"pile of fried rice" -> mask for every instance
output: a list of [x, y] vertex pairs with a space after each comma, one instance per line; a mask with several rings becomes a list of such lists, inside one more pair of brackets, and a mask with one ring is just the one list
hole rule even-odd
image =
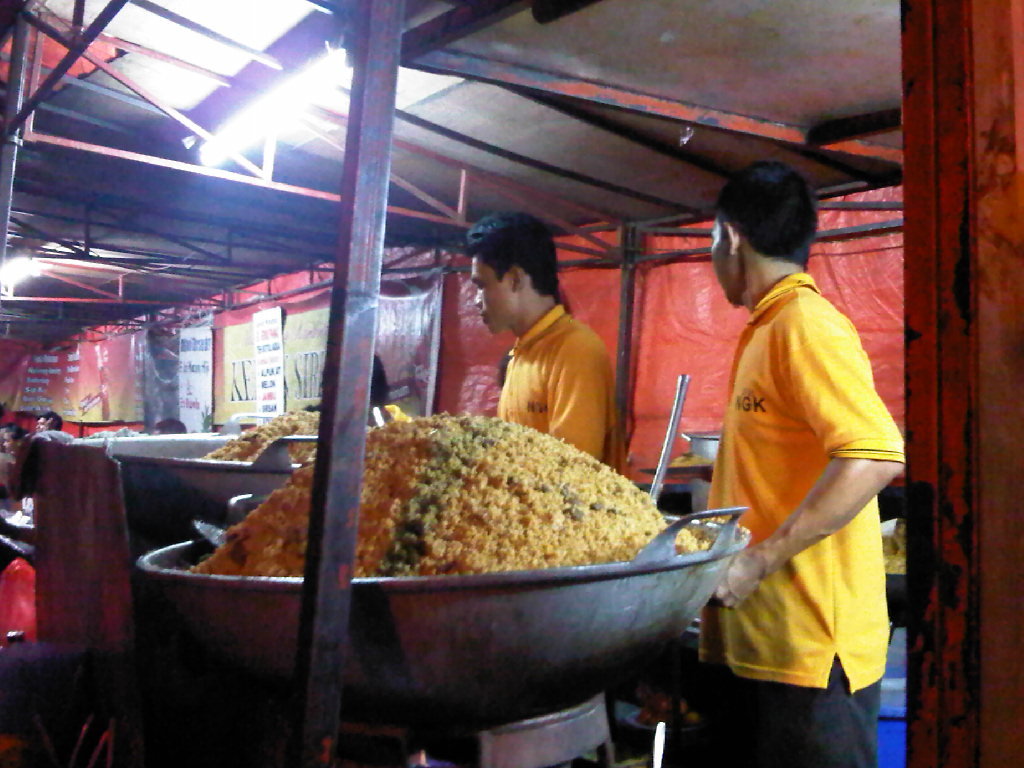
[[[603, 463], [554, 437], [494, 418], [442, 415], [392, 423], [368, 431], [360, 511], [356, 576], [395, 576], [486, 573], [630, 560], [666, 523], [648, 495]], [[294, 472], [290, 481], [228, 532], [227, 542], [193, 570], [203, 573], [233, 575], [302, 576], [314, 466], [306, 465]], [[676, 541], [679, 552], [696, 551], [704, 546], [694, 534], [684, 530]]]
[[[280, 437], [296, 435], [318, 435], [320, 412], [297, 411], [284, 413], [257, 427], [248, 430], [202, 458], [216, 460], [239, 461], [254, 461], [272, 443]], [[294, 463], [304, 463], [312, 460], [315, 455], [315, 443], [293, 443], [288, 446], [289, 455]]]

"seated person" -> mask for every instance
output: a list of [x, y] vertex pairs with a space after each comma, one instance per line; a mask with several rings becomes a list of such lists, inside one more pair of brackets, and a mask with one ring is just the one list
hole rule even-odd
[[61, 416], [54, 411], [49, 410], [42, 413], [38, 418], [34, 430], [35, 432], [50, 431], [61, 431], [63, 427], [63, 420]]
[[383, 364], [379, 355], [374, 354], [370, 394], [370, 426], [381, 426], [385, 423], [393, 421], [408, 421], [409, 417], [397, 405], [389, 403], [390, 393], [390, 387]]
[[178, 419], [172, 418], [166, 418], [154, 424], [153, 435], [161, 435], [184, 434], [188, 431], [183, 422]]

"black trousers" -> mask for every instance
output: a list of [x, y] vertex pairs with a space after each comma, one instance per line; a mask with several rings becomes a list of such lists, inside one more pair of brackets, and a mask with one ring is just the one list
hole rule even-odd
[[827, 690], [740, 678], [724, 667], [715, 669], [706, 682], [714, 686], [709, 708], [718, 735], [715, 748], [720, 765], [732, 768], [877, 768], [877, 722], [880, 705], [880, 681], [851, 695], [841, 663], [836, 659], [833, 664]]

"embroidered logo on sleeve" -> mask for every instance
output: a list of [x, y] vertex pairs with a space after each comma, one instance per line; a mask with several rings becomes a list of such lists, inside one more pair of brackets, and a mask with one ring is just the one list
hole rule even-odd
[[765, 400], [765, 396], [759, 396], [750, 389], [746, 389], [741, 393], [737, 394], [734, 399], [734, 406], [735, 410], [747, 412], [757, 412], [766, 413]]

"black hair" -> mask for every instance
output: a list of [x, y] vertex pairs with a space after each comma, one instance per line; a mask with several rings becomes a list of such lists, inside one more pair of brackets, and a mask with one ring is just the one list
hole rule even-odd
[[172, 434], [184, 434], [189, 432], [183, 422], [175, 418], [167, 418], [157, 422], [154, 426], [153, 434], [159, 434], [163, 435]]
[[6, 432], [10, 432], [10, 439], [14, 440], [18, 440], [26, 437], [28, 433], [26, 429], [16, 424], [7, 424], [0, 427], [0, 431]]
[[370, 407], [382, 407], [388, 404], [390, 392], [390, 387], [383, 364], [379, 355], [374, 353], [372, 372], [370, 386]]
[[539, 294], [551, 296], [559, 300], [556, 251], [551, 230], [539, 220], [527, 213], [514, 213], [491, 214], [479, 220], [467, 233], [467, 254], [490, 267], [501, 280], [512, 266], [518, 266], [530, 277], [533, 287]]
[[735, 226], [757, 252], [765, 256], [791, 261], [805, 268], [817, 229], [817, 209], [816, 200], [806, 180], [788, 165], [775, 161], [759, 161], [748, 166], [730, 178], [721, 191], [716, 202], [718, 218]]
[[49, 426], [50, 430], [60, 431], [63, 426], [63, 419], [59, 414], [52, 410], [48, 410], [39, 415], [38, 419], [45, 419], [51, 422]]
[[503, 354], [497, 365], [497, 379], [499, 386], [503, 387], [507, 376], [507, 371], [513, 357], [513, 350], [509, 350]]

